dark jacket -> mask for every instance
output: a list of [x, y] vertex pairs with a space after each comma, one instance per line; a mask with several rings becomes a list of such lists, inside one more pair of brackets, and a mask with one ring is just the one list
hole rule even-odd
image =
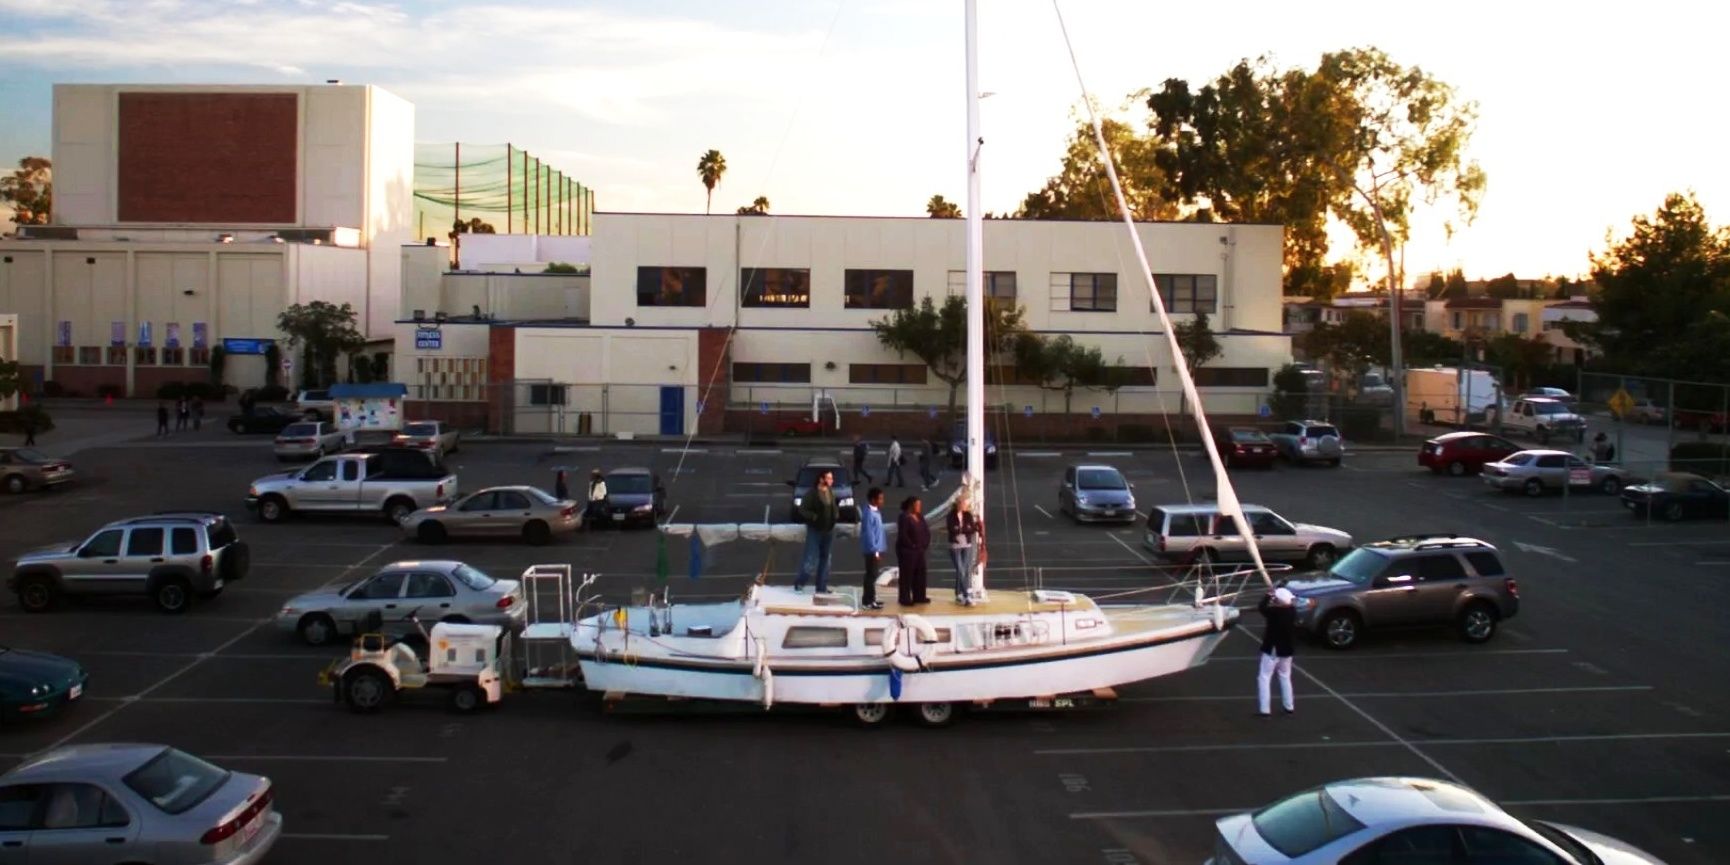
[[827, 489], [814, 487], [809, 495], [805, 496], [799, 507], [799, 513], [809, 528], [818, 531], [832, 531], [839, 519], [839, 511], [832, 487]]
[[896, 544], [897, 556], [922, 554], [930, 545], [930, 533], [928, 525], [921, 514], [917, 516], [908, 511], [903, 511], [898, 518]]
[[868, 454], [868, 446], [865, 442], [861, 441], [854, 445], [852, 453], [853, 462], [855, 466], [862, 466], [866, 461]]
[[1271, 595], [1264, 596], [1257, 609], [1267, 622], [1260, 650], [1262, 654], [1271, 654], [1281, 658], [1292, 657], [1294, 653], [1294, 642], [1296, 611], [1293, 607], [1274, 605]]
[[967, 545], [975, 547], [979, 545], [981, 530], [981, 526], [975, 514], [970, 511], [964, 513], [958, 510], [951, 510], [947, 517], [946, 526], [947, 536], [952, 546], [964, 536], [967, 538]]

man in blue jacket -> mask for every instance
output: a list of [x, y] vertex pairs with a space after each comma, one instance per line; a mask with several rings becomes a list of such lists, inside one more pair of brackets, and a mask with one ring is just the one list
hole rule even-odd
[[880, 509], [883, 499], [883, 490], [873, 486], [867, 493], [867, 504], [862, 513], [860, 534], [864, 566], [864, 574], [861, 598], [862, 607], [875, 610], [884, 608], [884, 604], [875, 598], [875, 584], [886, 547], [885, 531]]

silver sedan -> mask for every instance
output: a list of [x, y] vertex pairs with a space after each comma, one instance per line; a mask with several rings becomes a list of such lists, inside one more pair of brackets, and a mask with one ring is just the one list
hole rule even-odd
[[483, 489], [446, 505], [437, 505], [415, 511], [403, 519], [400, 525], [405, 534], [424, 543], [440, 543], [449, 537], [460, 536], [519, 538], [533, 545], [545, 544], [556, 536], [571, 534], [581, 527], [583, 516], [581, 506], [575, 501], [561, 500], [537, 488], [528, 486], [504, 486]]
[[513, 631], [519, 629], [526, 612], [521, 584], [515, 580], [498, 580], [460, 561], [406, 561], [389, 564], [373, 575], [355, 583], [331, 586], [291, 598], [274, 618], [279, 629], [297, 634], [309, 645], [325, 645], [343, 633], [360, 633], [371, 614], [378, 614], [382, 628], [391, 634], [407, 634], [415, 631], [410, 616], [427, 623], [438, 621], [498, 625]]
[[1540, 449], [1517, 451], [1498, 461], [1484, 464], [1481, 475], [1487, 486], [1502, 491], [1520, 491], [1532, 496], [1538, 496], [1548, 491], [1566, 488], [1581, 491], [1594, 490], [1615, 496], [1630, 482], [1630, 474], [1619, 466], [1591, 463], [1567, 451]]

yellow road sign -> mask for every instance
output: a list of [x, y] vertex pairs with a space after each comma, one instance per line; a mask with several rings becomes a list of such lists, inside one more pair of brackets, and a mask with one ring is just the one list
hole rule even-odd
[[1624, 387], [1618, 390], [1608, 401], [1608, 405], [1614, 415], [1618, 418], [1625, 418], [1634, 406], [1634, 399]]

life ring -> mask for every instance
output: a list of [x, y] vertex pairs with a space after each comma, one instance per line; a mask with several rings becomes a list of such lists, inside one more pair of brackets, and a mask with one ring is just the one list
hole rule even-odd
[[912, 672], [927, 669], [926, 661], [934, 651], [937, 635], [937, 629], [922, 616], [908, 614], [900, 617], [900, 626], [890, 633], [886, 628], [885, 644], [893, 644], [894, 651], [888, 656], [891, 665], [902, 672]]

